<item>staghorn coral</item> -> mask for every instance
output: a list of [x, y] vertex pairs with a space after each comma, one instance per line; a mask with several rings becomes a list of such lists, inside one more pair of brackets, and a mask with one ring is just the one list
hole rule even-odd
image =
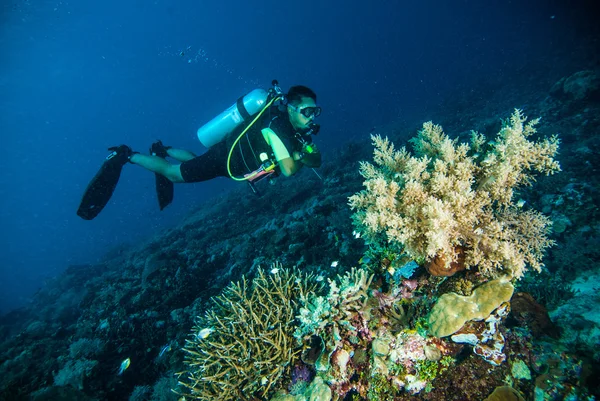
[[257, 275], [250, 284], [244, 277], [239, 283], [231, 283], [220, 296], [213, 298], [215, 306], [199, 319], [185, 347], [187, 371], [178, 373], [184, 399], [209, 400], [251, 400], [266, 396], [274, 392], [297, 360], [301, 349], [297, 347], [293, 336], [294, 322], [298, 309], [299, 300], [317, 289], [319, 285], [312, 276], [285, 269], [276, 264], [269, 275], [259, 268]]
[[560, 170], [558, 162], [554, 160], [559, 142], [556, 137], [535, 141], [527, 139], [536, 132], [537, 119], [527, 122], [520, 110], [515, 110], [493, 141], [486, 142], [483, 136], [473, 131], [471, 144], [459, 143], [444, 134], [441, 127], [430, 122], [425, 123], [416, 138], [412, 139], [415, 155], [411, 155], [404, 147], [397, 151], [391, 142], [378, 136], [373, 136], [375, 165], [361, 161], [361, 173], [365, 179], [365, 189], [349, 198], [354, 224], [369, 243], [388, 243], [419, 262], [443, 261], [443, 268], [448, 269], [463, 256], [456, 249], [464, 250], [464, 264], [466, 268], [476, 267], [487, 276], [494, 277], [505, 274], [520, 278], [528, 265], [539, 272], [543, 253], [553, 242], [547, 238], [550, 219], [534, 210], [522, 210], [513, 201], [515, 190], [532, 183], [534, 173], [552, 174]]

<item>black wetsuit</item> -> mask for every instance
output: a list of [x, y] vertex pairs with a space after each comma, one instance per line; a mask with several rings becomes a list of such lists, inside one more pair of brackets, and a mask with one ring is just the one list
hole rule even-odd
[[[259, 158], [261, 153], [266, 153], [269, 159], [275, 160], [272, 148], [265, 140], [261, 130], [268, 127], [274, 131], [284, 144], [291, 156], [294, 151], [301, 151], [303, 145], [294, 137], [295, 131], [290, 122], [286, 111], [281, 110], [276, 106], [271, 106], [247, 132], [237, 145], [233, 152], [230, 165], [231, 172], [235, 177], [240, 177], [259, 168], [262, 163]], [[199, 182], [208, 180], [218, 177], [230, 177], [227, 168], [227, 160], [229, 152], [233, 143], [247, 125], [243, 125], [220, 142], [214, 145], [205, 153], [181, 164], [181, 174], [185, 182]]]

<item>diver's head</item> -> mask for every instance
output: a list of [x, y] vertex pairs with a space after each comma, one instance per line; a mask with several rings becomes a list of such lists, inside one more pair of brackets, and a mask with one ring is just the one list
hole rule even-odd
[[307, 131], [314, 120], [321, 112], [321, 108], [316, 105], [316, 95], [310, 88], [301, 85], [291, 87], [286, 97], [287, 99], [287, 110], [290, 122], [294, 128], [299, 131]]

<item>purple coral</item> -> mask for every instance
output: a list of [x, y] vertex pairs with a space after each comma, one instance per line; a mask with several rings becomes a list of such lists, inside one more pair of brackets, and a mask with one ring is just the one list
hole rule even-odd
[[400, 294], [402, 298], [410, 299], [414, 297], [413, 291], [417, 289], [418, 284], [417, 280], [411, 280], [405, 279], [403, 280], [402, 281], [402, 286], [400, 290]]
[[288, 390], [291, 391], [299, 385], [307, 384], [313, 380], [314, 374], [308, 365], [302, 363], [298, 363], [293, 367], [291, 374], [291, 382], [288, 387]]

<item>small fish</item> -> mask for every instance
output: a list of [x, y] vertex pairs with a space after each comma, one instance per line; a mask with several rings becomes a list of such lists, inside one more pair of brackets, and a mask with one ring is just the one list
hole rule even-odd
[[356, 231], [353, 231], [353, 235], [355, 239], [359, 239], [361, 237], [361, 233]]
[[165, 352], [167, 352], [171, 351], [171, 346], [170, 344], [166, 344], [168, 345], [164, 346], [160, 352], [158, 357], [160, 358]]
[[526, 203], [526, 201], [522, 199], [521, 199], [517, 202], [516, 206], [520, 208], [522, 208]]
[[276, 274], [280, 271], [279, 270], [278, 268], [274, 268], [269, 272], [272, 274]]
[[338, 261], [334, 261], [332, 262], [330, 267], [335, 267], [333, 268], [337, 267], [339, 262]]
[[315, 280], [318, 282], [320, 282], [324, 280], [324, 277], [320, 275], [318, 276], [317, 276]]
[[199, 339], [206, 339], [214, 330], [215, 329], [209, 328], [204, 328], [199, 331], [196, 336]]
[[365, 256], [364, 256], [359, 259], [359, 264], [367, 264], [371, 262], [371, 259], [369, 257]]
[[130, 365], [130, 358], [126, 358], [126, 359], [122, 361], [119, 368], [118, 375], [122, 375], [123, 374], [125, 370], [127, 370]]

